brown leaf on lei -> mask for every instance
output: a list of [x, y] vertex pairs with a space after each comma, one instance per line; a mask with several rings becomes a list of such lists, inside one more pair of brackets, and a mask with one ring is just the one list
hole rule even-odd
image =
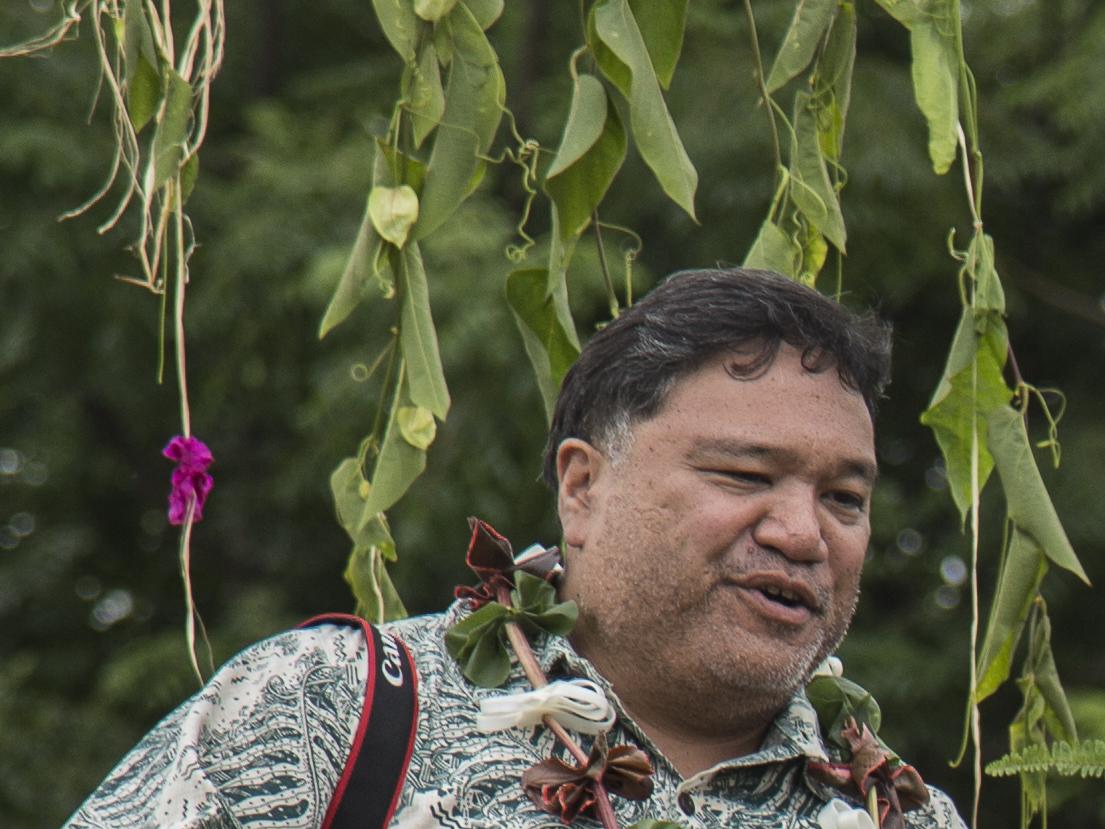
[[466, 558], [467, 565], [481, 580], [477, 586], [459, 585], [454, 590], [455, 598], [466, 601], [470, 610], [476, 610], [493, 600], [501, 588], [510, 589], [514, 588], [513, 573], [519, 569], [550, 582], [560, 571], [560, 556], [557, 547], [549, 548], [516, 562], [510, 542], [485, 521], [471, 516], [468, 520], [472, 531]]
[[929, 800], [928, 791], [919, 773], [911, 766], [893, 760], [890, 754], [865, 725], [857, 725], [854, 719], [850, 719], [840, 734], [851, 748], [852, 760], [848, 763], [825, 763], [810, 761], [807, 766], [811, 775], [825, 783], [841, 789], [863, 802], [872, 786], [876, 788], [881, 829], [905, 829], [903, 813], [924, 806]]
[[631, 800], [646, 800], [651, 794], [653, 789], [652, 770], [651, 764], [645, 752], [632, 746], [620, 745], [609, 750], [605, 769], [600, 779], [608, 791]]
[[632, 800], [645, 800], [651, 795], [653, 787], [651, 764], [644, 752], [631, 746], [621, 745], [608, 749], [604, 734], [595, 739], [588, 761], [582, 765], [569, 765], [556, 758], [549, 758], [526, 770], [522, 777], [522, 784], [528, 796], [540, 808], [548, 813], [558, 815], [565, 824], [571, 823], [577, 816], [592, 809], [596, 801], [595, 784], [599, 781], [609, 791]]

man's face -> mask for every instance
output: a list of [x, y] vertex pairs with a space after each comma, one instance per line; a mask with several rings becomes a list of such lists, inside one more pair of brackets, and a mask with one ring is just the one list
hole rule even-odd
[[872, 422], [861, 395], [844, 388], [833, 365], [817, 375], [802, 368], [797, 350], [783, 344], [769, 370], [755, 379], [733, 379], [720, 356], [676, 383], [657, 415], [632, 427], [629, 447], [613, 461], [583, 441], [567, 440], [560, 449], [560, 511], [570, 558], [562, 597], [576, 599], [582, 615], [574, 642], [632, 697], [631, 685], [672, 687], [672, 700], [703, 701], [737, 693], [747, 705], [778, 709], [806, 679], [813, 668], [839, 644], [852, 617], [870, 531], [868, 510], [875, 469]]

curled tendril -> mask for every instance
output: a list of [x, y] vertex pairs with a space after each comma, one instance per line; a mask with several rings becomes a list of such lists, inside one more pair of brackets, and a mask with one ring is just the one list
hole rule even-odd
[[635, 231], [628, 227], [599, 220], [596, 212], [592, 219], [597, 233], [606, 230], [613, 231], [624, 235], [629, 238], [622, 246], [622, 256], [625, 275], [624, 279], [625, 289], [626, 306], [633, 305], [633, 293], [632, 286], [633, 266], [643, 247], [643, 240]]
[[508, 124], [517, 148], [513, 150], [509, 147], [504, 148], [501, 157], [494, 163], [500, 163], [507, 160], [521, 168], [521, 186], [526, 195], [519, 219], [515, 227], [515, 232], [522, 239], [522, 244], [512, 243], [505, 248], [505, 255], [514, 265], [524, 261], [529, 251], [536, 243], [526, 230], [534, 201], [538, 193], [537, 185], [538, 179], [537, 168], [541, 150], [539, 142], [532, 138], [526, 139], [519, 133], [513, 113], [508, 109], [503, 109]]
[[[1061, 461], [1062, 448], [1058, 435], [1058, 424], [1065, 413], [1067, 400], [1062, 391], [1054, 388], [1039, 388], [1022, 380], [1017, 386], [1015, 393], [1015, 400], [1018, 408], [1027, 413], [1031, 400], [1035, 398], [1047, 423], [1047, 438], [1035, 443], [1037, 448], [1050, 450], [1054, 467], [1058, 468]], [[1052, 408], [1047, 398], [1050, 394], [1057, 400], [1055, 413]]]
[[26, 56], [49, 50], [67, 40], [74, 39], [77, 35], [77, 29], [81, 21], [81, 13], [92, 0], [71, 0], [64, 5], [62, 19], [41, 34], [7, 47], [0, 48], [0, 58]]

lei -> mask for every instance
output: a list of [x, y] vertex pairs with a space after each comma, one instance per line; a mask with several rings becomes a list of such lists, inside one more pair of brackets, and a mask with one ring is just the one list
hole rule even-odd
[[[534, 690], [483, 701], [476, 726], [485, 731], [544, 724], [572, 756], [574, 765], [550, 757], [524, 771], [521, 782], [526, 794], [540, 808], [569, 824], [581, 814], [597, 818], [606, 829], [619, 829], [610, 795], [645, 801], [653, 790], [651, 761], [641, 749], [626, 745], [608, 746], [605, 733], [614, 723], [614, 713], [600, 688], [585, 680], [548, 682], [534, 654], [527, 635], [542, 633], [567, 637], [576, 622], [577, 609], [573, 601], [558, 602], [554, 583], [563, 570], [558, 549], [535, 546], [515, 557], [510, 542], [484, 521], [470, 517], [471, 536], [465, 561], [481, 581], [475, 586], [458, 586], [454, 593], [473, 611], [446, 631], [445, 645], [467, 679], [484, 688], [499, 687], [508, 679], [512, 650]], [[877, 737], [882, 715], [871, 693], [843, 677], [840, 662], [833, 656], [820, 667], [805, 689], [826, 739], [840, 754], [837, 761], [807, 760], [808, 773], [866, 806], [858, 809], [838, 798], [829, 802], [818, 817], [822, 829], [905, 829], [903, 813], [926, 804], [929, 794], [920, 776]], [[645, 819], [628, 829], [679, 829], [679, 823]], [[587, 751], [569, 731], [594, 735]]]

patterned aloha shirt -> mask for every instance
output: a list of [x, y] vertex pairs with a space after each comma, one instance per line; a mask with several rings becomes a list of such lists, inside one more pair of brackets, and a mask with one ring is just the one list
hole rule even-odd
[[[349, 753], [361, 710], [367, 671], [367, 651], [361, 632], [354, 628], [325, 625], [283, 633], [247, 648], [219, 670], [206, 687], [163, 720], [119, 764], [66, 825], [65, 829], [147, 829], [296, 829], [320, 826]], [[560, 818], [542, 812], [526, 797], [519, 780], [524, 770], [550, 755], [570, 760], [545, 727], [515, 728], [486, 735], [475, 730], [479, 699], [529, 687], [517, 668], [503, 688], [481, 690], [465, 680], [444, 647], [444, 632], [466, 611], [457, 603], [445, 613], [400, 621], [384, 627], [411, 648], [419, 674], [419, 717], [414, 752], [391, 829], [436, 829], [448, 827], [499, 827], [503, 829], [558, 829]], [[611, 798], [622, 827], [647, 818], [675, 821], [684, 827], [741, 827], [747, 829], [820, 829], [818, 814], [838, 794], [805, 773], [806, 758], [827, 759], [814, 711], [802, 692], [777, 716], [758, 752], [723, 763], [685, 780], [625, 713], [606, 681], [561, 638], [534, 641], [539, 660], [548, 677], [583, 676], [602, 686], [619, 716], [609, 736], [610, 746], [628, 742], [642, 748], [653, 761], [655, 788], [647, 802]], [[928, 806], [906, 814], [908, 829], [964, 829], [950, 798], [933, 788]], [[589, 817], [578, 817], [573, 825], [583, 829], [600, 825]]]

